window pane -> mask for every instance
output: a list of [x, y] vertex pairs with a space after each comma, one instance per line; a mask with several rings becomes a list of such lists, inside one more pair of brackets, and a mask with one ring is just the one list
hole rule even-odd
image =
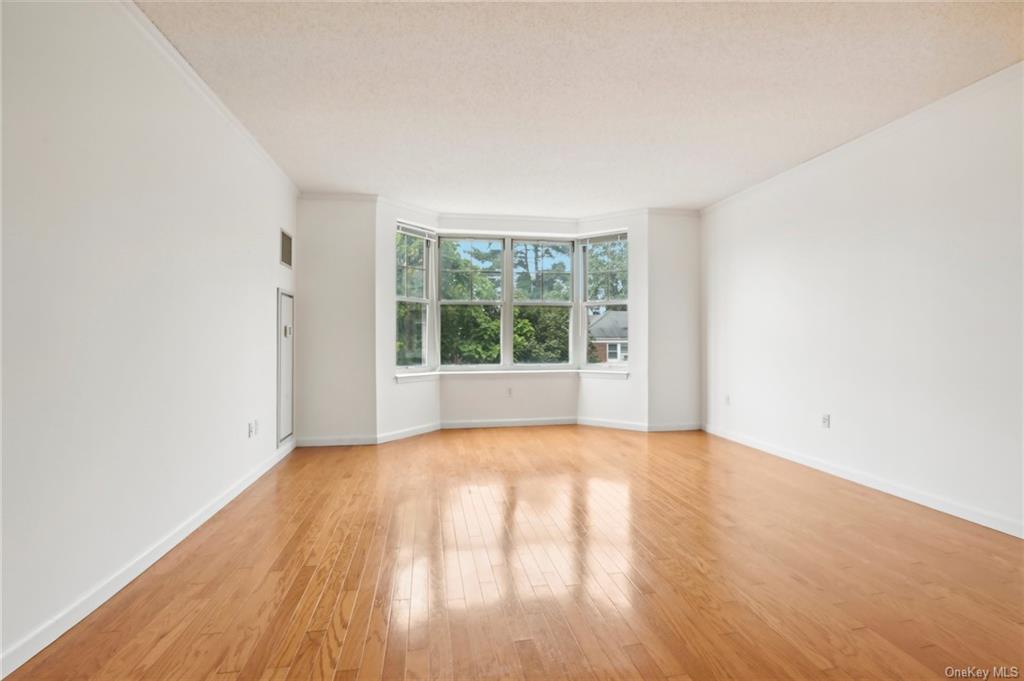
[[540, 277], [533, 273], [522, 271], [517, 271], [514, 278], [514, 298], [517, 300], [541, 300], [543, 295]]
[[406, 277], [406, 294], [408, 297], [421, 298], [425, 298], [425, 270], [416, 268], [408, 268]]
[[396, 269], [396, 296], [402, 297], [406, 295], [405, 274], [406, 270], [404, 266], [398, 266]]
[[587, 295], [589, 300], [607, 300], [624, 299], [628, 297], [628, 242], [624, 240], [601, 242], [589, 245], [586, 252], [587, 262]]
[[467, 240], [441, 239], [441, 285], [442, 299], [462, 301], [499, 301], [502, 296], [503, 244], [502, 240]]
[[462, 301], [500, 301], [502, 294], [501, 280], [502, 276], [500, 272], [489, 272], [441, 271], [441, 296], [443, 300]]
[[570, 243], [550, 243], [544, 245], [544, 271], [551, 272], [571, 272], [571, 260], [572, 248]]
[[424, 260], [424, 251], [426, 247], [426, 240], [399, 232], [396, 235], [396, 264], [398, 267], [409, 266], [417, 266], [422, 267]]
[[420, 366], [424, 364], [424, 331], [426, 327], [426, 319], [427, 305], [420, 303], [397, 302], [396, 350], [396, 366]]
[[567, 363], [569, 359], [569, 345], [570, 307], [532, 306], [515, 306], [514, 311], [513, 348], [513, 358], [515, 363]]
[[[628, 307], [624, 305], [604, 306], [587, 306], [586, 312], [587, 330], [587, 363], [623, 362], [628, 355]], [[613, 344], [617, 348], [609, 355], [609, 346]]]
[[513, 279], [515, 284], [514, 297], [518, 300], [571, 300], [571, 286], [565, 287], [566, 282], [571, 283], [571, 244], [565, 243], [515, 241], [513, 248]]
[[499, 364], [501, 357], [500, 343], [501, 329], [501, 318], [500, 305], [442, 305], [440, 326], [441, 346], [441, 363], [447, 365], [472, 364]]
[[548, 272], [543, 275], [543, 300], [570, 301], [572, 298], [572, 290], [571, 275], [567, 273], [556, 273]]
[[425, 258], [426, 240], [414, 237], [406, 236], [410, 243], [407, 250], [407, 258], [406, 265], [413, 267], [424, 267]]
[[500, 272], [485, 272], [477, 273], [473, 278], [473, 300], [494, 301], [500, 300], [502, 296], [502, 273]]
[[501, 270], [503, 263], [503, 240], [476, 240], [442, 239], [441, 265], [442, 269], [455, 270]]
[[447, 300], [471, 300], [471, 289], [472, 273], [466, 272], [453, 272], [443, 271], [441, 274], [441, 298]]

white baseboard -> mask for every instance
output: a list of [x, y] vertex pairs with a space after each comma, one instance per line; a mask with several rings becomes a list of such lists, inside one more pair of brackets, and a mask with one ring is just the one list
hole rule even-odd
[[558, 425], [575, 424], [578, 420], [574, 417], [515, 418], [511, 419], [490, 419], [455, 421], [443, 421], [440, 428], [447, 429], [507, 427], [528, 426]]
[[296, 438], [296, 446], [301, 447], [349, 446], [377, 444], [377, 435], [345, 435], [343, 436], [301, 436]]
[[1024, 538], [1024, 524], [1021, 520], [998, 514], [915, 488], [859, 470], [836, 464], [820, 458], [800, 453], [710, 424], [705, 424], [704, 430], [709, 433], [762, 451], [892, 495], [1020, 538]]
[[646, 428], [647, 432], [662, 432], [685, 431], [698, 431], [703, 429], [703, 424], [699, 423], [670, 423], [666, 424], [648, 424]]
[[384, 433], [378, 435], [336, 436], [303, 436], [297, 438], [297, 447], [348, 446], [381, 444], [442, 429], [484, 428], [578, 424], [645, 432], [681, 431], [700, 430], [703, 425], [695, 423], [647, 425], [643, 423], [563, 416], [559, 417], [462, 420], [432, 423]]
[[376, 443], [380, 444], [388, 442], [434, 431], [441, 428], [441, 424], [435, 422], [389, 432], [379, 434], [376, 439]]
[[646, 432], [692, 431], [702, 429], [703, 425], [699, 423], [676, 423], [656, 424], [585, 417], [577, 418], [577, 423], [581, 425]]
[[113, 574], [90, 589], [62, 611], [56, 614], [33, 631], [3, 650], [0, 656], [0, 677], [9, 674], [26, 662], [122, 589], [243, 491], [280, 461], [297, 446], [293, 438], [282, 443], [272, 456], [262, 462], [239, 480]]
[[648, 427], [646, 423], [585, 417], [581, 417], [576, 419], [579, 425], [583, 425], [608, 428], [646, 432]]

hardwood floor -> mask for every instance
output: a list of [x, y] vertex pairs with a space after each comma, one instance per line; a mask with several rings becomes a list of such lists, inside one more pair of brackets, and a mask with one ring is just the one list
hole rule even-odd
[[820, 680], [946, 678], [946, 668], [1024, 666], [1024, 542], [703, 433], [637, 433], [573, 426], [438, 432], [381, 446], [297, 450], [129, 586], [9, 677], [11, 681], [264, 681], [396, 679], [666, 679]]

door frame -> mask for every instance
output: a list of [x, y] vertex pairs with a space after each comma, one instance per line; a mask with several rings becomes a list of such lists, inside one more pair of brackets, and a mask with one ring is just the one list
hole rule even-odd
[[295, 398], [294, 394], [295, 378], [294, 370], [295, 360], [294, 329], [292, 333], [292, 355], [291, 360], [292, 370], [291, 374], [292, 378], [291, 404], [292, 418], [292, 432], [282, 435], [281, 431], [281, 417], [282, 403], [281, 399], [282, 377], [282, 358], [281, 354], [282, 348], [282, 303], [285, 296], [292, 300], [292, 324], [294, 328], [295, 314], [295, 294], [285, 288], [277, 287], [277, 304], [276, 327], [275, 331], [277, 352], [276, 363], [277, 383], [276, 406], [277, 417], [275, 427], [278, 445], [294, 435], [294, 421], [295, 415], [294, 404]]

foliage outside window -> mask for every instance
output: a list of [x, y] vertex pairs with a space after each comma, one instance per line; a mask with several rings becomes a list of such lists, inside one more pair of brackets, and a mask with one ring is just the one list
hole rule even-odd
[[623, 234], [603, 239], [590, 241], [584, 246], [585, 296], [584, 308], [587, 332], [586, 343], [587, 364], [619, 364], [628, 361], [628, 242]]
[[[628, 244], [625, 234], [582, 241], [535, 240], [504, 237], [433, 237], [400, 227], [396, 240], [396, 305], [397, 315], [396, 360], [399, 367], [420, 367], [440, 361], [441, 366], [564, 366], [576, 364], [620, 365], [628, 361]], [[575, 349], [583, 355], [574, 362]], [[583, 271], [575, 273], [577, 263]]]
[[429, 243], [427, 239], [400, 231], [396, 235], [396, 366], [401, 367], [421, 367], [427, 364], [427, 335], [429, 308], [428, 269], [429, 263]]
[[457, 239], [443, 238], [440, 242], [440, 359], [442, 365], [488, 365], [501, 363], [501, 340], [504, 264], [504, 242], [500, 239]]
[[566, 242], [514, 241], [512, 253], [513, 265], [513, 329], [512, 346], [514, 363], [531, 364], [567, 364], [570, 360], [570, 325], [573, 297], [572, 266], [572, 243]]

